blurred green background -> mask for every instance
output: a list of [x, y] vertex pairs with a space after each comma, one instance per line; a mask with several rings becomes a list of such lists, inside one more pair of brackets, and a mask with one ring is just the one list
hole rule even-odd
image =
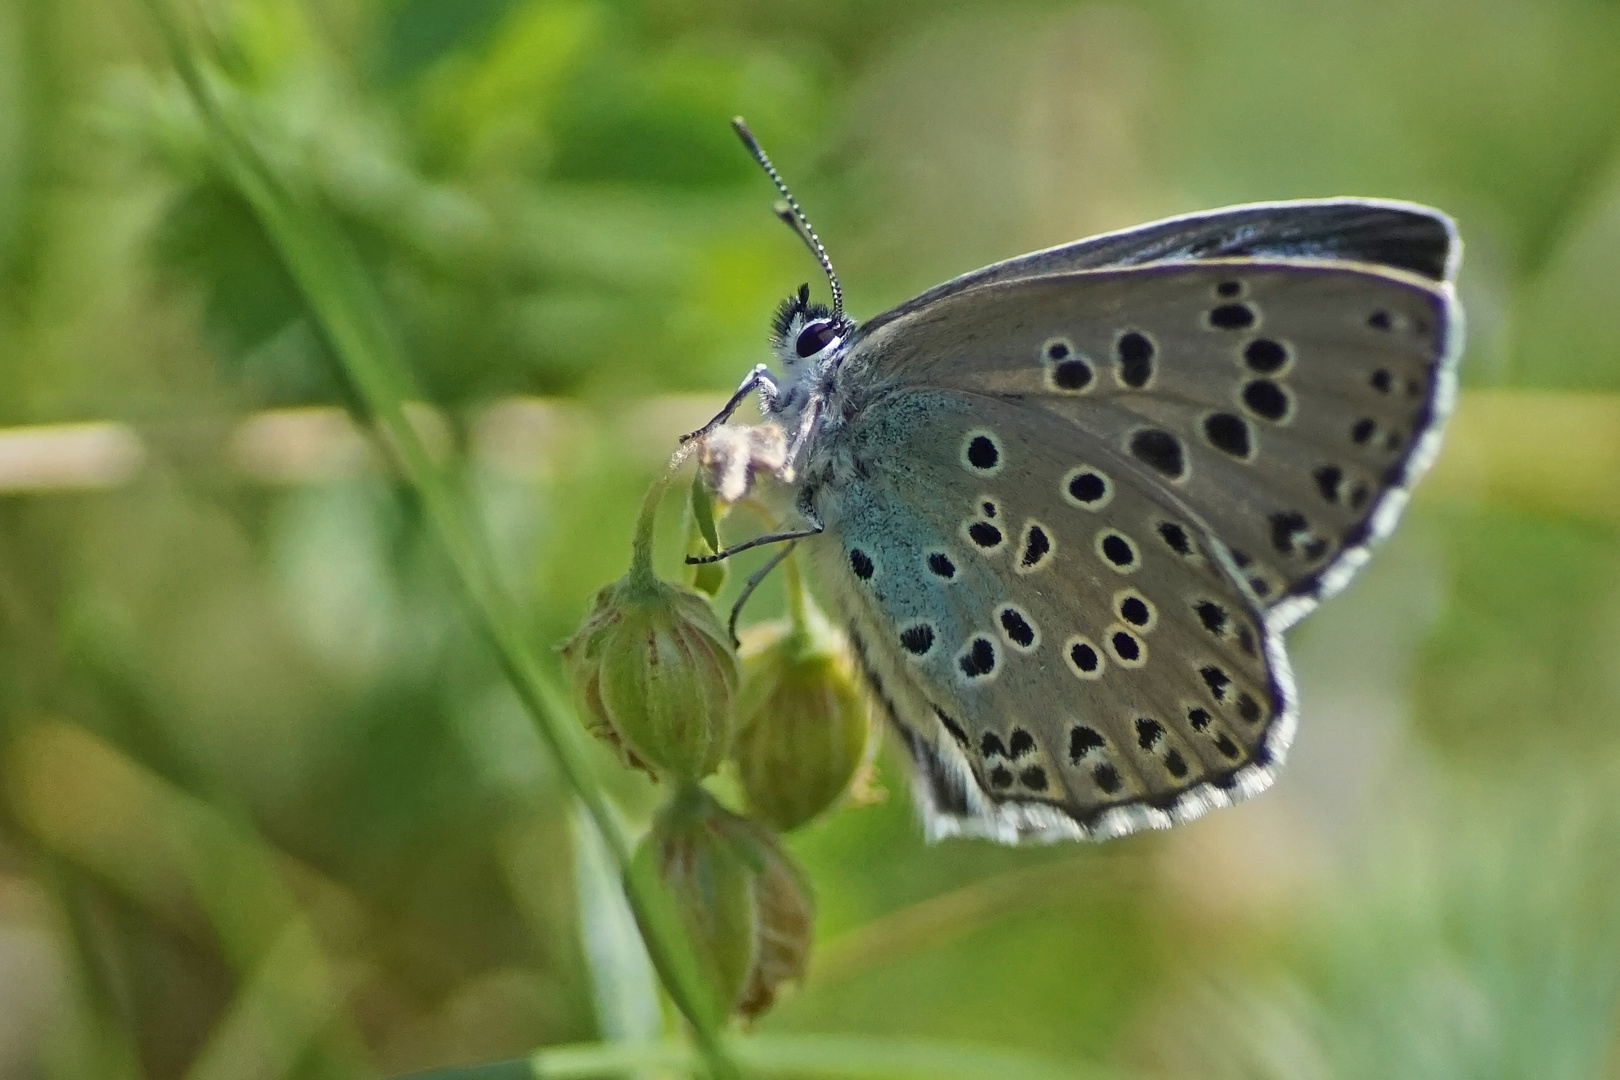
[[[1427, 201], [1460, 220], [1470, 339], [1453, 438], [1399, 533], [1355, 586], [1292, 634], [1304, 713], [1292, 760], [1273, 792], [1185, 828], [1099, 847], [1009, 851], [973, 841], [924, 846], [890, 752], [882, 760], [886, 801], [837, 813], [790, 840], [819, 887], [820, 925], [810, 980], [758, 1025], [762, 1033], [866, 1033], [1019, 1050], [1085, 1074], [1145, 1077], [1620, 1077], [1620, 63], [1620, 5], [1611, 0], [1143, 0], [1137, 3], [667, 0], [215, 0], [186, 10], [213, 42], [275, 163], [326, 198], [362, 254], [435, 413], [423, 430], [463, 463], [504, 574], [543, 656], [576, 625], [595, 589], [623, 572], [638, 495], [674, 445], [764, 353], [771, 306], [815, 272], [726, 123], [744, 113], [817, 222], [859, 316], [990, 260], [1170, 213], [1253, 199], [1360, 193]], [[542, 1044], [646, 1036], [660, 1023], [599, 853], [489, 652], [464, 619], [431, 536], [343, 415], [344, 394], [300, 294], [249, 208], [220, 177], [146, 9], [138, 0], [0, 0], [0, 1078], [364, 1077], [519, 1056]], [[595, 763], [636, 829], [659, 796], [600, 755]]]

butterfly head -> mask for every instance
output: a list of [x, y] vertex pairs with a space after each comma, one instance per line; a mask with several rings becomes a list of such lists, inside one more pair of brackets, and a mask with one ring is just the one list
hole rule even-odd
[[782, 302], [773, 319], [772, 344], [777, 357], [786, 368], [805, 360], [818, 360], [837, 348], [848, 336], [853, 327], [851, 322], [828, 307], [810, 300], [809, 285], [800, 286], [797, 293]]

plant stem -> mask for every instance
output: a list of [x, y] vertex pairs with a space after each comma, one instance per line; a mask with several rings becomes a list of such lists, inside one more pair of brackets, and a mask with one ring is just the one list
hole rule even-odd
[[804, 581], [799, 567], [796, 553], [791, 551], [785, 557], [783, 563], [784, 582], [787, 594], [790, 620], [793, 633], [802, 637], [809, 633], [808, 608]]
[[657, 512], [675, 474], [672, 470], [665, 470], [652, 484], [644, 496], [638, 515], [632, 543], [631, 575], [651, 581], [656, 579], [653, 563], [653, 548]]
[[[729, 1039], [728, 1047], [738, 1062], [758, 1076], [840, 1078], [851, 1080], [1003, 1080], [1009, 1076], [1025, 1080], [1098, 1080], [1106, 1074], [1094, 1069], [1074, 1070], [1018, 1053], [919, 1041], [853, 1035], [757, 1036]], [[584, 1080], [616, 1076], [633, 1067], [678, 1069], [691, 1066], [691, 1051], [677, 1043], [662, 1042], [650, 1044], [588, 1045], [548, 1048], [529, 1057], [532, 1080]]]
[[[1116, 1074], [1090, 1065], [1060, 1065], [1033, 1055], [987, 1048], [859, 1035], [757, 1035], [729, 1039], [728, 1051], [756, 1077], [815, 1077], [821, 1080], [1006, 1080], [1109, 1080]], [[620, 1077], [632, 1071], [658, 1069], [681, 1074], [695, 1065], [690, 1047], [672, 1040], [646, 1043], [582, 1044], [551, 1047], [532, 1054], [526, 1061], [508, 1061], [461, 1069], [442, 1069], [396, 1080], [591, 1080]]]

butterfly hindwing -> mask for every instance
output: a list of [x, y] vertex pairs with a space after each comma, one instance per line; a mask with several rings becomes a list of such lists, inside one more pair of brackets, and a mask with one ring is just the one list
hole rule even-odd
[[1293, 725], [1290, 683], [1281, 643], [1218, 549], [1164, 494], [1104, 464], [1074, 422], [1019, 401], [935, 388], [903, 388], [872, 400], [837, 442], [841, 480], [814, 488], [811, 498], [828, 529], [810, 545], [877, 695], [900, 729], [919, 772], [915, 786], [932, 833], [987, 835], [1006, 841], [1119, 835], [1143, 827], [1163, 827], [1264, 789], [1280, 761]]

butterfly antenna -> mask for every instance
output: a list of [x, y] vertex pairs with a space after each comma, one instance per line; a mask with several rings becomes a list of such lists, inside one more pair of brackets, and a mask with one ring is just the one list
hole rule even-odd
[[778, 217], [790, 226], [806, 245], [818, 262], [828, 280], [833, 300], [833, 320], [843, 322], [843, 300], [841, 287], [826, 251], [806, 216], [776, 169], [741, 117], [735, 117], [732, 122], [734, 129], [752, 156], [769, 177], [782, 195], [785, 206], [779, 205], [775, 208]]

